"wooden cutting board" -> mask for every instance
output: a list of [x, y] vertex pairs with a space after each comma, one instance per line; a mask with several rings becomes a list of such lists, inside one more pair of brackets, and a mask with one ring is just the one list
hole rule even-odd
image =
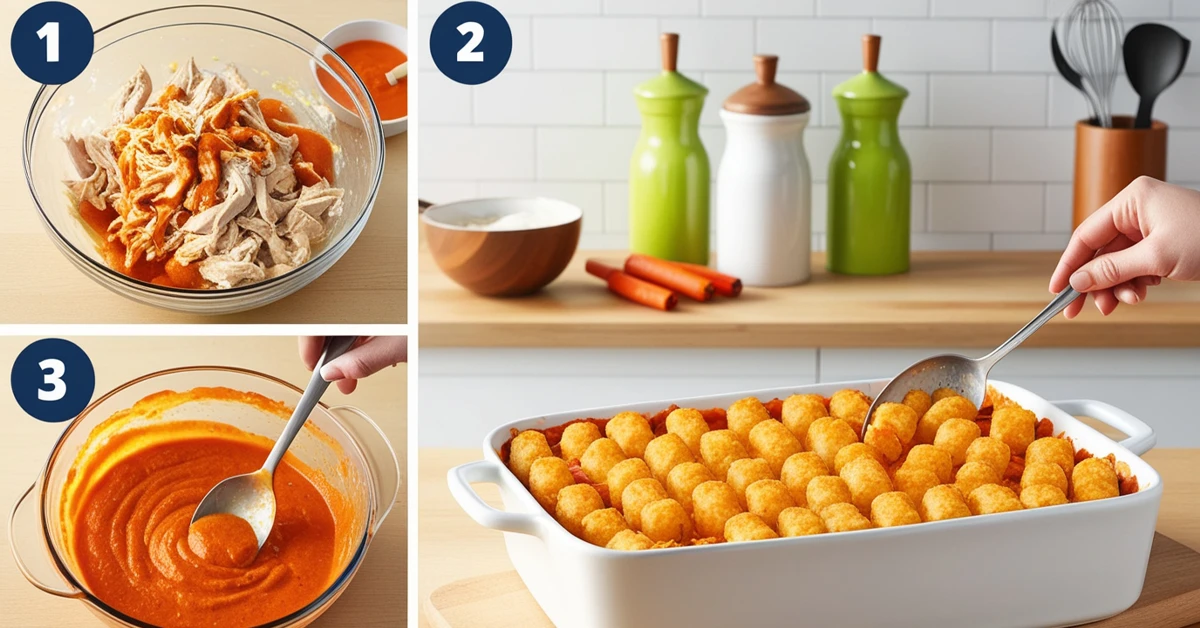
[[[1089, 628], [1184, 628], [1200, 622], [1200, 554], [1193, 550], [1161, 534], [1156, 533], [1141, 598], [1129, 609], [1116, 617], [1089, 624]], [[434, 590], [424, 604], [428, 619], [437, 628], [554, 628], [552, 624], [542, 611], [515, 571], [509, 571], [454, 582]]]

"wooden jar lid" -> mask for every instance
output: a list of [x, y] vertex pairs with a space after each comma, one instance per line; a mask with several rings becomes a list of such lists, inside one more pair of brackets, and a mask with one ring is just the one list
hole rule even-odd
[[796, 91], [776, 82], [776, 72], [778, 64], [778, 55], [756, 55], [754, 59], [757, 82], [747, 85], [728, 97], [724, 103], [724, 109], [732, 112], [756, 115], [787, 115], [804, 113], [810, 111], [811, 105], [807, 99]]

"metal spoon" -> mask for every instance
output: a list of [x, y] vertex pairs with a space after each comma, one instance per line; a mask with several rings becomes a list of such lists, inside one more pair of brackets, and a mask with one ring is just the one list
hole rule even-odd
[[324, 350], [314, 369], [312, 378], [261, 469], [251, 473], [230, 477], [220, 482], [209, 491], [197, 507], [190, 524], [210, 514], [227, 513], [242, 518], [250, 524], [257, 538], [258, 550], [262, 547], [273, 527], [276, 511], [276, 506], [273, 488], [273, 472], [329, 385], [320, 375], [322, 366], [343, 354], [353, 346], [358, 337], [330, 337], [326, 339]]
[[1082, 294], [1068, 286], [1054, 298], [1041, 312], [1015, 334], [986, 356], [974, 359], [952, 354], [932, 357], [917, 362], [892, 379], [870, 406], [859, 437], [864, 438], [878, 405], [888, 402], [900, 402], [908, 391], [916, 389], [931, 391], [944, 387], [953, 389], [979, 407], [983, 401], [986, 391], [988, 373], [993, 366]]

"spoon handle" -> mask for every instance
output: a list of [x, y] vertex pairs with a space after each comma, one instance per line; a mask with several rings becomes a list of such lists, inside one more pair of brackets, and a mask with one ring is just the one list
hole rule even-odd
[[1007, 355], [1010, 351], [1018, 346], [1050, 320], [1059, 314], [1071, 303], [1081, 296], [1079, 292], [1069, 286], [1053, 299], [1043, 310], [1028, 323], [1011, 337], [989, 354], [979, 359], [980, 363], [984, 365], [985, 373], [997, 362]]
[[347, 352], [357, 340], [357, 336], [336, 336], [326, 338], [324, 350], [313, 371], [312, 377], [294, 411], [276, 442], [262, 468], [272, 474], [285, 453], [330, 384], [322, 378], [320, 371], [324, 365]]
[[1145, 96], [1140, 99], [1139, 106], [1135, 121], [1134, 128], [1150, 128], [1152, 124], [1152, 111], [1154, 103], [1156, 99], [1152, 96]]

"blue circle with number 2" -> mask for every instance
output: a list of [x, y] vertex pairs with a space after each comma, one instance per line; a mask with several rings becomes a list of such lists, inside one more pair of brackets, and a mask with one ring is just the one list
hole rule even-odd
[[470, 1], [455, 4], [442, 13], [434, 23], [430, 36], [430, 52], [435, 65], [445, 76], [461, 84], [474, 85], [482, 84], [496, 77], [507, 65], [512, 49], [512, 34], [509, 24], [499, 11], [484, 2]]
[[10, 42], [13, 57], [17, 65], [26, 76], [40, 83], [49, 84], [61, 84], [69, 82], [83, 72], [92, 58], [94, 43], [94, 34], [89, 20], [77, 8], [62, 2], [42, 2], [28, 9], [18, 19], [13, 29]]
[[89, 357], [79, 346], [67, 340], [53, 338], [36, 341], [25, 348], [18, 356], [13, 365], [11, 376], [11, 390], [21, 408], [28, 414], [41, 421], [55, 423], [70, 420], [76, 416], [90, 403], [95, 387], [95, 372]]

